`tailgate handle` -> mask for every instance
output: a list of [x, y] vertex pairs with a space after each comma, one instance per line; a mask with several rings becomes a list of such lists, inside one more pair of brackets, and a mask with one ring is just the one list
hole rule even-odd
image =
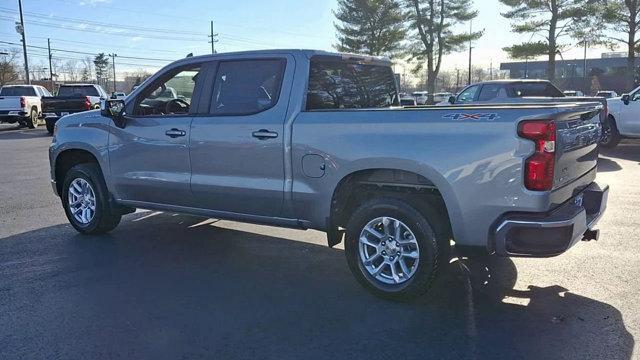
[[182, 137], [186, 136], [186, 131], [174, 128], [166, 131], [165, 134], [170, 137], [173, 138]]

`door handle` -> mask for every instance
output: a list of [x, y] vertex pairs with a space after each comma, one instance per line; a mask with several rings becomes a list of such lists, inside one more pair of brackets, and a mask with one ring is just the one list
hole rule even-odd
[[174, 128], [166, 131], [165, 134], [170, 137], [173, 138], [182, 137], [186, 136], [186, 131]]
[[278, 133], [276, 132], [272, 132], [265, 129], [262, 129], [258, 131], [253, 131], [252, 136], [259, 139], [260, 140], [264, 140], [276, 138], [278, 137]]

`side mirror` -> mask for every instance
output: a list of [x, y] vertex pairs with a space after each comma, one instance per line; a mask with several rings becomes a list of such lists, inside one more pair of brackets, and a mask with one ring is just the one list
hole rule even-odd
[[454, 105], [456, 101], [456, 97], [454, 96], [450, 96], [448, 100], [449, 103], [453, 105]]
[[124, 100], [110, 99], [108, 100], [103, 100], [101, 103], [101, 114], [106, 117], [112, 118], [116, 126], [120, 128], [124, 128], [126, 123], [125, 116], [125, 105]]
[[630, 103], [630, 95], [628, 94], [624, 94], [621, 99], [625, 105], [629, 105]]

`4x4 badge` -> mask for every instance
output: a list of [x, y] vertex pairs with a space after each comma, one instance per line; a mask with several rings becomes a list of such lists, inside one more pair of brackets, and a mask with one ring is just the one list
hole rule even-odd
[[500, 118], [497, 113], [479, 113], [475, 114], [469, 113], [453, 113], [447, 114], [441, 116], [446, 119], [450, 119], [455, 121], [474, 120], [478, 121], [483, 120], [493, 121]]

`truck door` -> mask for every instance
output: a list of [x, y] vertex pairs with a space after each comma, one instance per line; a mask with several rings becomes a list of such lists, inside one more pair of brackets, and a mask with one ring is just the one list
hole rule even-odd
[[640, 90], [630, 95], [630, 100], [629, 105], [622, 105], [621, 110], [621, 118], [617, 119], [618, 123], [619, 130], [622, 134], [627, 135], [635, 136], [640, 135]]
[[194, 117], [191, 127], [191, 160], [192, 168], [191, 189], [199, 208], [253, 215], [277, 216], [281, 213], [284, 195], [284, 125], [293, 77], [293, 57], [288, 56], [219, 61], [211, 83], [208, 114]]
[[189, 155], [189, 139], [190, 125], [198, 103], [197, 99], [203, 82], [198, 78], [203, 65], [195, 64], [180, 67], [170, 70], [148, 85], [127, 106], [126, 124], [124, 128], [112, 127], [109, 139], [109, 155], [111, 178], [117, 197], [122, 200], [182, 206], [193, 206], [193, 200], [190, 188], [191, 169]]

